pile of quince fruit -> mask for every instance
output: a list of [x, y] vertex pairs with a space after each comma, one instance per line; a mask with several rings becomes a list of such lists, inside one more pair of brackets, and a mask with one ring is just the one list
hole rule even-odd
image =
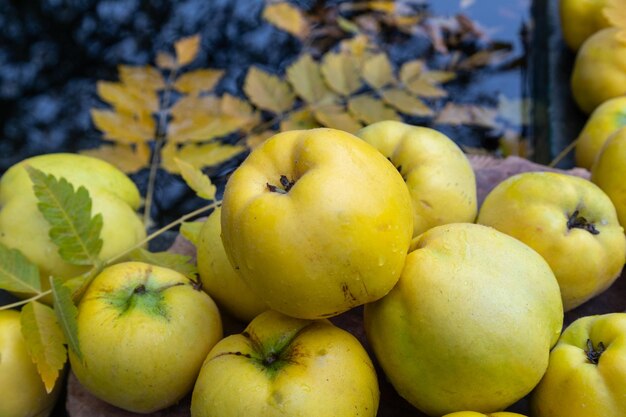
[[[82, 385], [96, 397], [130, 412], [149, 413], [167, 408], [191, 393], [191, 416], [376, 416], [380, 399], [378, 368], [407, 402], [428, 416], [516, 415], [502, 411], [529, 394], [533, 417], [626, 417], [626, 313], [582, 317], [563, 330], [564, 311], [573, 309], [607, 289], [619, 277], [626, 260], [626, 237], [624, 233], [626, 181], [614, 179], [626, 171], [626, 135], [619, 136], [603, 149], [600, 168], [590, 180], [553, 172], [529, 172], [515, 175], [497, 185], [478, 208], [475, 175], [467, 158], [451, 139], [432, 129], [387, 120], [367, 126], [355, 135], [330, 128], [281, 132], [254, 149], [228, 179], [221, 204], [204, 222], [196, 237], [197, 263], [201, 284], [174, 270], [144, 262], [118, 262], [103, 269], [84, 292], [78, 305], [77, 332], [80, 354], [69, 349], [70, 368]], [[37, 263], [43, 276], [63, 273], [69, 266], [55, 256], [26, 172], [27, 165], [85, 187], [92, 196], [93, 212], [103, 214], [103, 247], [116, 254], [145, 238], [134, 211], [139, 203], [133, 182], [105, 163], [82, 155], [58, 154], [31, 158], [9, 169], [0, 181], [0, 241]], [[60, 389], [46, 392], [20, 332], [20, 312], [0, 311], [0, 417], [43, 416], [49, 414]], [[327, 320], [362, 305], [368, 350], [350, 333]], [[223, 337], [222, 313], [248, 323], [243, 332]]]

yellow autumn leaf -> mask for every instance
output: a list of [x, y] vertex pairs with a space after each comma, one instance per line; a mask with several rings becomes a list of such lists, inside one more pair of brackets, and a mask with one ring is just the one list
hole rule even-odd
[[279, 2], [281, 3], [271, 4], [266, 6], [263, 12], [263, 18], [276, 27], [287, 32], [303, 40], [309, 33], [309, 24], [300, 9], [289, 3], [285, 2]]
[[178, 167], [178, 169], [185, 182], [199, 197], [207, 200], [211, 200], [215, 199], [216, 187], [212, 184], [211, 179], [198, 168], [188, 162], [175, 157], [174, 161]]
[[388, 107], [381, 101], [369, 95], [359, 95], [349, 100], [348, 105], [348, 110], [358, 119], [366, 124], [371, 124], [379, 121], [392, 120], [401, 121], [401, 118], [396, 111]]
[[158, 52], [156, 57], [155, 62], [158, 68], [162, 69], [171, 70], [177, 68], [176, 58], [172, 55], [168, 53], [162, 52]]
[[382, 97], [385, 102], [405, 114], [416, 116], [431, 116], [435, 113], [425, 103], [418, 98], [411, 95], [401, 89], [394, 88], [390, 89], [382, 90]]
[[407, 89], [416, 95], [420, 97], [431, 98], [442, 98], [447, 96], [448, 94], [444, 89], [440, 88], [433, 84], [427, 81], [420, 77], [414, 80], [410, 83], [405, 85]]
[[259, 112], [255, 111], [253, 107], [246, 101], [226, 93], [221, 98], [220, 109], [222, 114], [234, 117], [239, 121], [241, 130], [246, 131], [250, 130], [260, 122], [261, 118]]
[[206, 167], [219, 165], [246, 150], [246, 146], [225, 144], [218, 142], [211, 142], [203, 144], [191, 144], [182, 146], [172, 143], [166, 143], [162, 149], [161, 157], [162, 163], [162, 167], [172, 174], [180, 174], [179, 168], [175, 161], [176, 158], [183, 160], [195, 167], [200, 169]]
[[320, 127], [314, 116], [312, 110], [305, 108], [291, 113], [281, 121], [280, 126], [280, 131], [299, 130], [303, 130], [315, 128]]
[[138, 114], [146, 117], [150, 117], [152, 113], [156, 112], [159, 107], [158, 94], [154, 91], [144, 91], [138, 90], [125, 84], [116, 82], [97, 81], [97, 92], [100, 98], [114, 107], [119, 112], [129, 114]]
[[487, 108], [475, 105], [467, 104], [459, 104], [448, 102], [435, 119], [435, 123], [439, 124], [460, 125], [472, 125], [490, 128], [497, 127], [498, 123], [496, 122], [497, 110], [492, 108]]
[[336, 92], [344, 96], [350, 95], [362, 87], [361, 79], [354, 74], [358, 74], [358, 67], [353, 57], [346, 53], [335, 53], [329, 52], [324, 55], [321, 66], [321, 72], [329, 87]]
[[196, 246], [199, 239], [201, 230], [204, 225], [204, 221], [197, 221], [185, 222], [181, 223], [180, 230], [181, 235], [195, 246]]
[[21, 329], [31, 358], [36, 365], [39, 373], [44, 383], [47, 392], [50, 393], [53, 389], [67, 358], [64, 334], [57, 320], [56, 314], [52, 308], [36, 301], [32, 301], [25, 305], [21, 312]]
[[378, 53], [366, 61], [362, 69], [362, 75], [365, 81], [374, 89], [380, 89], [390, 84], [394, 83], [395, 79], [393, 73], [393, 69], [390, 61], [388, 57], [385, 53]]
[[215, 86], [223, 75], [224, 71], [223, 70], [209, 69], [198, 69], [185, 73], [178, 77], [173, 87], [180, 92], [188, 94], [197, 95], [203, 92], [211, 91]]
[[303, 54], [293, 63], [287, 68], [286, 72], [287, 78], [293, 87], [297, 95], [307, 102], [312, 104], [323, 103], [333, 100], [333, 95], [326, 85], [322, 77], [318, 62], [314, 61], [310, 54]]
[[98, 158], [106, 161], [117, 167], [124, 172], [128, 174], [134, 173], [145, 167], [149, 166], [151, 153], [150, 148], [146, 143], [139, 143], [135, 145], [117, 144], [108, 145], [104, 144], [97, 148], [83, 150], [79, 153]]
[[246, 137], [246, 145], [250, 150], [255, 148], [264, 142], [269, 138], [273, 136], [273, 135], [277, 133], [271, 130], [267, 130], [257, 134], [251, 134]]
[[495, 66], [503, 62], [511, 53], [511, 49], [496, 49], [494, 50], [481, 50], [464, 59], [457, 64], [456, 68], [468, 71], [487, 66]]
[[418, 78], [419, 78], [426, 69], [426, 66], [423, 60], [418, 59], [405, 62], [400, 68], [399, 74], [400, 80], [405, 85]]
[[288, 83], [276, 76], [268, 73], [256, 67], [251, 67], [248, 71], [245, 79], [243, 88], [250, 101], [260, 108], [266, 110], [279, 114], [283, 113], [292, 108], [295, 100], [295, 96]]
[[168, 140], [175, 143], [202, 142], [232, 133], [240, 129], [242, 125], [242, 121], [234, 117], [226, 115], [215, 115], [205, 114], [199, 116], [176, 120], [172, 120], [169, 125], [167, 135]]
[[196, 58], [199, 51], [200, 43], [200, 35], [195, 35], [189, 37], [183, 38], [176, 42], [174, 46], [177, 60], [179, 66], [184, 66], [192, 62]]
[[456, 73], [451, 71], [427, 70], [421, 74], [421, 79], [427, 82], [434, 84], [441, 84], [456, 79]]
[[94, 125], [103, 132], [106, 139], [128, 144], [143, 142], [153, 140], [156, 128], [155, 121], [151, 118], [140, 118], [136, 115], [129, 115], [108, 110], [92, 109], [91, 114]]
[[400, 69], [400, 81], [408, 90], [419, 97], [436, 98], [447, 97], [446, 91], [437, 86], [437, 84], [449, 81], [456, 77], [455, 72], [443, 71], [430, 71], [422, 60], [412, 60], [403, 64]]
[[362, 128], [362, 124], [357, 120], [341, 106], [324, 106], [315, 110], [314, 115], [318, 122], [327, 127], [342, 130], [350, 133], [354, 133]]
[[121, 82], [138, 90], [147, 90], [156, 91], [165, 88], [165, 81], [160, 71], [152, 66], [134, 66], [120, 65], [118, 67], [118, 71]]

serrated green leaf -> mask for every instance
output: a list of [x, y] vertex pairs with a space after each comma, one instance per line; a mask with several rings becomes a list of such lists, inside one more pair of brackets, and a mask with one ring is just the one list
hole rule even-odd
[[19, 250], [7, 248], [4, 244], [0, 244], [0, 289], [16, 292], [25, 293], [37, 293], [41, 292], [41, 288], [40, 277], [38, 267], [27, 259]]
[[401, 121], [401, 118], [396, 111], [388, 107], [380, 100], [368, 95], [359, 95], [349, 100], [348, 105], [349, 111], [358, 119], [367, 124], [371, 124], [379, 121], [392, 120]]
[[78, 310], [73, 301], [70, 289], [63, 285], [63, 281], [57, 277], [50, 276], [50, 285], [53, 297], [53, 306], [57, 317], [58, 323], [61, 328], [68, 346], [76, 355], [80, 359], [82, 359], [82, 354], [79, 343], [77, 325]]
[[33, 189], [38, 200], [38, 208], [50, 226], [49, 235], [53, 243], [58, 247], [60, 256], [66, 261], [75, 265], [94, 265], [98, 263], [98, 256], [103, 244], [100, 234], [103, 226], [102, 214], [91, 216], [92, 202], [87, 190], [81, 186], [77, 190], [64, 178], [56, 179], [53, 175], [47, 174], [30, 166], [26, 168], [33, 183]]
[[163, 252], [150, 252], [144, 249], [140, 248], [130, 253], [129, 258], [133, 261], [142, 262], [174, 270], [186, 276], [191, 280], [195, 280], [197, 273], [197, 268], [191, 261], [192, 257], [165, 251]]
[[261, 70], [255, 67], [251, 67], [246, 76], [244, 83], [244, 92], [257, 107], [279, 114], [283, 113], [292, 108], [295, 100], [295, 96], [288, 83], [282, 80], [278, 77]]
[[332, 101], [333, 95], [326, 85], [322, 77], [319, 65], [309, 54], [303, 54], [293, 63], [287, 68], [286, 72], [287, 78], [293, 87], [297, 95], [307, 102], [313, 104]]
[[201, 228], [203, 227], [204, 223], [203, 221], [193, 221], [191, 222], [183, 222], [180, 227], [180, 234], [186, 239], [196, 246], [199, 238]]
[[216, 187], [212, 184], [211, 179], [198, 168], [195, 167], [191, 164], [178, 158], [174, 159], [186, 184], [201, 198], [208, 200], [215, 200]]
[[57, 318], [53, 309], [36, 301], [32, 301], [24, 306], [21, 312], [21, 331], [26, 343], [27, 348], [32, 360], [35, 364], [48, 393], [52, 391], [63, 368], [67, 357], [63, 332], [58, 323]]
[[385, 53], [379, 53], [370, 58], [365, 62], [362, 75], [366, 82], [374, 89], [380, 89], [387, 85], [394, 83], [395, 79], [393, 73], [393, 69], [390, 61], [388, 57]]
[[361, 79], [354, 75], [358, 73], [358, 67], [353, 57], [346, 53], [329, 53], [325, 54], [322, 60], [321, 71], [329, 87], [336, 92], [344, 96], [347, 96], [355, 92], [362, 87]]

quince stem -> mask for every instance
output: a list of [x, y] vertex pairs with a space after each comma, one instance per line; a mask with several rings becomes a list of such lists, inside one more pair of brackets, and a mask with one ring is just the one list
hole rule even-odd
[[606, 349], [603, 342], [599, 342], [596, 349], [594, 348], [593, 343], [591, 339], [587, 339], [587, 350], [585, 350], [586, 355], [588, 360], [593, 364], [598, 365], [599, 361], [602, 354]]

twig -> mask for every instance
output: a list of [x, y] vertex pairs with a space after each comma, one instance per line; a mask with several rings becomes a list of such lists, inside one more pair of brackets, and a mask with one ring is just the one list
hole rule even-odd
[[0, 310], [10, 309], [16, 307], [26, 304], [32, 301], [35, 301], [43, 297], [52, 293], [51, 289], [40, 293], [32, 297], [9, 304], [3, 305], [0, 306]]
[[552, 168], [556, 167], [556, 166], [568, 153], [574, 149], [578, 141], [578, 139], [576, 139], [560, 152], [548, 166]]

